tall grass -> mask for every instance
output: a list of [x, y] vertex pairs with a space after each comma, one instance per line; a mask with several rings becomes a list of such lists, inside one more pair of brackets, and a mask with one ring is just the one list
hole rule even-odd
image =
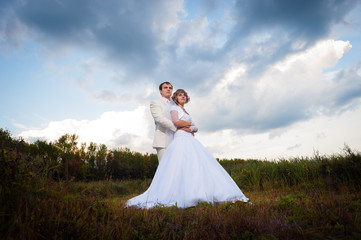
[[[252, 205], [240, 202], [220, 204], [199, 203], [196, 207], [184, 209], [159, 207], [149, 210], [137, 209], [133, 207], [125, 208], [126, 200], [145, 191], [151, 182], [151, 178], [97, 181], [93, 182], [77, 181], [76, 178], [65, 180], [61, 178], [54, 178], [53, 171], [61, 162], [49, 160], [48, 155], [57, 153], [51, 151], [46, 155], [32, 152], [32, 145], [12, 138], [5, 131], [0, 131], [0, 234], [3, 239], [356, 239], [361, 238], [361, 195], [360, 191], [361, 155], [346, 146], [343, 153], [329, 156], [320, 156], [316, 154], [311, 158], [281, 159], [275, 162], [236, 159], [232, 160], [221, 160], [220, 162], [252, 202]], [[143, 164], [140, 153], [135, 164]]]
[[314, 188], [310, 189], [302, 185], [272, 190], [244, 192], [253, 201], [252, 205], [241, 202], [221, 204], [214, 204], [200, 203], [196, 207], [184, 209], [160, 207], [149, 210], [137, 209], [133, 207], [125, 208], [125, 201], [132, 195], [140, 189], [134, 186], [143, 186], [143, 192], [149, 184], [149, 180], [141, 181], [132, 180], [116, 182], [109, 181], [81, 183], [77, 182], [58, 182], [48, 186], [46, 195], [42, 194], [31, 201], [21, 199], [16, 209], [12, 211], [7, 221], [1, 221], [1, 233], [4, 239], [130, 239], [327, 239], [355, 239], [361, 237], [361, 198], [361, 194], [345, 186], [337, 193], [326, 191], [322, 188]]
[[361, 188], [361, 154], [351, 150], [346, 144], [342, 152], [344, 153], [321, 156], [316, 154], [312, 157], [303, 157], [287, 159], [280, 159], [276, 161], [245, 160], [239, 159], [230, 160], [224, 159], [219, 161], [221, 164], [242, 189], [253, 190], [262, 190], [266, 188], [272, 188], [292, 186], [299, 184], [317, 184], [326, 185], [327, 187], [337, 189], [339, 185], [350, 185], [357, 189]]

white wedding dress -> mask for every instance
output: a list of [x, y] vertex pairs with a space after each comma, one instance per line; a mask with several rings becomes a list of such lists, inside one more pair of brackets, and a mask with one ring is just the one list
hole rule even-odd
[[[248, 200], [230, 176], [204, 146], [191, 134], [182, 130], [178, 130], [174, 135], [174, 139], [170, 143], [167, 148], [157, 169], [150, 186], [144, 193], [127, 201], [126, 206], [133, 206], [141, 208], [151, 208], [157, 206], [176, 206], [181, 208], [185, 208], [197, 205], [200, 202], [218, 203], [232, 201], [241, 201], [248, 202]], [[179, 119], [187, 121], [192, 121], [191, 117], [187, 114], [178, 106], [173, 106], [172, 111], [177, 111]]]

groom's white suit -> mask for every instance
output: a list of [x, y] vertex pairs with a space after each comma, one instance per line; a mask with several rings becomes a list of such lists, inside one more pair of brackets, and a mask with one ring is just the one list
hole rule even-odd
[[165, 114], [165, 109], [169, 101], [169, 100], [163, 97], [159, 99], [151, 101], [150, 106], [150, 110], [155, 122], [156, 129], [155, 130], [155, 134], [152, 147], [153, 146], [157, 151], [158, 157], [158, 161], [160, 162], [166, 148], [166, 130], [169, 129], [175, 132], [177, 128], [170, 119], [167, 118]]

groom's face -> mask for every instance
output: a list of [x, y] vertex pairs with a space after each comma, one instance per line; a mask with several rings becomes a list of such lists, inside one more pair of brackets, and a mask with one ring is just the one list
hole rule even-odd
[[165, 98], [169, 99], [171, 97], [173, 88], [172, 85], [168, 84], [163, 84], [162, 87], [161, 91], [160, 89], [160, 94]]

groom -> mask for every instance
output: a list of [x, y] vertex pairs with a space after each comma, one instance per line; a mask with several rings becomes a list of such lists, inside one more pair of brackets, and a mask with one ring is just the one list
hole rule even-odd
[[[153, 142], [153, 147], [157, 152], [158, 160], [159, 164], [166, 149], [166, 130], [169, 129], [174, 132], [178, 129], [177, 128], [170, 119], [167, 118], [165, 114], [165, 109], [168, 104], [171, 100], [170, 100], [172, 93], [173, 87], [171, 83], [167, 82], [160, 83], [159, 90], [162, 98], [155, 100], [151, 101], [150, 106], [150, 110], [155, 122], [156, 127], [155, 134]], [[186, 131], [191, 132], [190, 125], [183, 124], [181, 128]]]

